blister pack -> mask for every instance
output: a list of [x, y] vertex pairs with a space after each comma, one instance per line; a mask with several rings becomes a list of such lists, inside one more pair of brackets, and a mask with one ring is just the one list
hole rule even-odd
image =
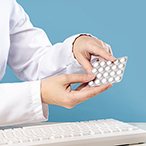
[[126, 56], [127, 57], [116, 58], [118, 59], [114, 62], [109, 61], [107, 60], [95, 62], [93, 65], [93, 68], [92, 73], [96, 76], [94, 80], [89, 82], [88, 85], [91, 87], [95, 86], [99, 86], [103, 84], [112, 83], [116, 83], [121, 81], [123, 76], [127, 61], [128, 57]]

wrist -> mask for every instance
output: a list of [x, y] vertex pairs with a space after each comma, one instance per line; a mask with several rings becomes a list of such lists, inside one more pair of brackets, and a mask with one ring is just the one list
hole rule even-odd
[[75, 54], [76, 50], [75, 48], [79, 48], [75, 46], [77, 45], [75, 44], [79, 44], [77, 43], [79, 40], [80, 39], [83, 37], [93, 37], [89, 34], [80, 34], [79, 36], [75, 38], [74, 42], [72, 44], [72, 50], [74, 58], [76, 59], [76, 52]]

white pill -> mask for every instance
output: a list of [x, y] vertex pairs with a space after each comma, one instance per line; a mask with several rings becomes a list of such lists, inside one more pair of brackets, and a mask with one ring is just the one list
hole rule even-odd
[[108, 73], [106, 71], [103, 76], [106, 77], [108, 76]]
[[115, 72], [113, 71], [109, 74], [112, 76], [116, 75], [115, 74]]
[[99, 84], [100, 82], [101, 81], [97, 79], [95, 82], [95, 84]]
[[125, 58], [121, 58], [120, 61], [121, 63], [125, 62]]
[[121, 79], [120, 76], [118, 76], [114, 79], [117, 81], [119, 81]]
[[114, 63], [114, 64], [118, 64], [119, 61], [117, 59]]
[[95, 67], [97, 67], [99, 65], [98, 62], [96, 62], [92, 65]]
[[108, 81], [106, 79], [102, 79], [102, 83], [106, 83]]
[[111, 77], [107, 80], [110, 82], [114, 81], [113, 80], [113, 78]]
[[100, 67], [98, 71], [100, 72], [104, 71], [103, 70], [102, 66], [101, 69]]
[[118, 66], [120, 69], [124, 67], [124, 66], [125, 65], [121, 64]]
[[119, 70], [117, 72], [118, 75], [122, 74], [122, 72], [123, 71]]
[[110, 69], [110, 67], [108, 66], [104, 69], [107, 71], [111, 70]]
[[108, 60], [107, 65], [109, 65], [113, 62], [109, 61]]
[[95, 67], [92, 71], [92, 73], [96, 73], [97, 71], [97, 69]]
[[89, 86], [91, 86], [95, 83], [92, 81], [91, 81], [89, 82]]
[[114, 70], [118, 67], [115, 65], [113, 65], [112, 68]]
[[101, 62], [100, 65], [100, 66], [104, 66], [105, 64], [105, 62]]
[[97, 73], [97, 78], [99, 78], [103, 75], [100, 73], [98, 75]]

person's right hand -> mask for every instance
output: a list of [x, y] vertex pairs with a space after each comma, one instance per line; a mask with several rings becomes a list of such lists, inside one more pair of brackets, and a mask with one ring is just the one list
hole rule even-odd
[[[45, 103], [52, 105], [58, 105], [69, 109], [74, 107], [76, 105], [87, 100], [88, 99], [97, 95], [111, 87], [112, 87], [112, 84], [105, 84], [98, 87], [88, 87], [88, 85], [87, 83], [95, 78], [95, 75], [93, 74], [67, 74], [63, 75], [60, 75], [49, 77], [41, 81], [41, 92], [42, 102]], [[69, 86], [73, 83], [82, 83], [81, 85], [74, 90], [71, 90], [71, 86]]]

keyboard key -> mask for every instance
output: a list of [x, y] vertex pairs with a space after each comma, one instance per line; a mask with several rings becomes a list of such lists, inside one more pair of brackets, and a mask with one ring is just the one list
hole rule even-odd
[[[80, 122], [68, 123], [64, 123], [41, 126], [33, 126], [25, 128], [12, 129], [2, 130], [0, 132], [0, 136], [2, 137], [4, 136], [8, 138], [0, 138], [0, 146], [7, 146], [7, 144], [15, 146], [15, 143], [17, 146], [20, 145], [34, 145], [38, 146], [40, 145], [42, 146], [47, 145], [51, 146], [53, 145], [57, 145], [61, 142], [64, 142], [65, 145], [69, 145], [73, 143], [76, 145], [84, 146], [85, 145], [90, 145], [90, 143], [84, 139], [89, 139], [94, 145], [98, 145], [100, 146], [101, 144], [106, 146], [112, 142], [112, 145], [119, 145], [126, 144], [141, 143], [146, 141], [146, 131], [140, 129], [134, 126], [118, 121], [111, 119], [107, 119], [109, 120], [88, 121]], [[117, 136], [118, 134], [118, 138], [117, 140]]]
[[0, 145], [4, 145], [7, 144], [7, 140], [3, 139], [0, 138]]

